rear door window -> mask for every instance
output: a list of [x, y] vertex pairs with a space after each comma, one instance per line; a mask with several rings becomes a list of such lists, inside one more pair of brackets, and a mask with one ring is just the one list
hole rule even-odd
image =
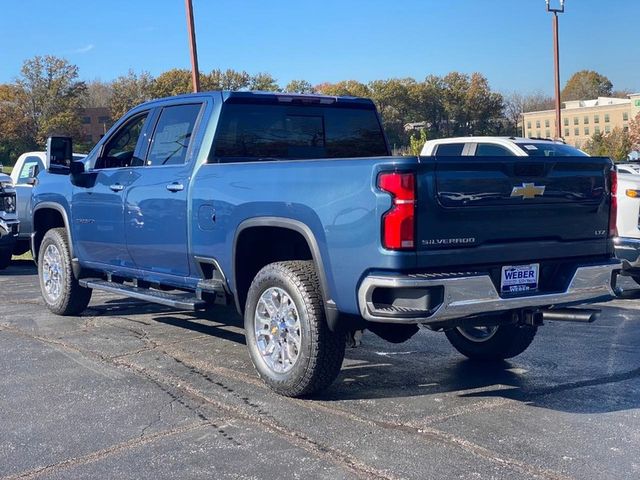
[[163, 108], [157, 123], [153, 136], [150, 149], [147, 158], [147, 165], [169, 165], [184, 164], [186, 160], [188, 149], [190, 143], [197, 118], [201, 108], [202, 104], [183, 105], [171, 106]]
[[435, 151], [435, 155], [440, 156], [461, 156], [465, 145], [464, 143], [447, 143], [445, 144], [441, 144], [437, 146]]
[[500, 145], [491, 144], [483, 143], [478, 143], [476, 149], [475, 156], [489, 156], [493, 157], [502, 156], [515, 156], [511, 151], [504, 147]]

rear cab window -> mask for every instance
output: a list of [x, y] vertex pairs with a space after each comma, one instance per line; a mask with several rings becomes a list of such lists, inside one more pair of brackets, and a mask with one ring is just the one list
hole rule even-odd
[[516, 142], [516, 145], [530, 156], [543, 156], [547, 157], [552, 156], [588, 156], [587, 154], [574, 147], [560, 143], [555, 143], [551, 142], [547, 143], [538, 143]]
[[374, 105], [349, 103], [324, 105], [319, 103], [303, 104], [256, 103], [246, 102], [228, 102], [224, 104], [209, 160], [210, 163], [280, 160], [295, 160], [329, 158], [349, 158], [386, 156], [390, 154]]

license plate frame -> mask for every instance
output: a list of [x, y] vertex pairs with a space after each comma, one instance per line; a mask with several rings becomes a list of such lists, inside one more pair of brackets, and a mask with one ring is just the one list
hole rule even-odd
[[534, 264], [508, 265], [503, 266], [501, 270], [500, 289], [501, 293], [506, 294], [512, 294], [534, 292], [538, 290], [539, 286], [539, 277], [540, 263], [532, 263]]

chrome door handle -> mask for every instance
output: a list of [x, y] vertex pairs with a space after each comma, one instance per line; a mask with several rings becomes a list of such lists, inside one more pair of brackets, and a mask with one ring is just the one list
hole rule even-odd
[[182, 191], [184, 188], [185, 187], [181, 184], [179, 183], [171, 183], [173, 184], [168, 184], [166, 187], [168, 191], [175, 192]]
[[116, 183], [117, 184], [113, 184], [109, 187], [112, 191], [116, 192], [119, 192], [123, 190], [124, 188], [124, 186], [120, 184]]

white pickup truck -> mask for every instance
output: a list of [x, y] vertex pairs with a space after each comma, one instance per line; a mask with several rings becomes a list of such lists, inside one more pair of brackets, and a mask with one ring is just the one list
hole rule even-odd
[[[30, 238], [32, 231], [32, 224], [30, 207], [32, 188], [36, 181], [36, 177], [40, 172], [46, 171], [49, 167], [45, 151], [24, 152], [18, 159], [11, 172], [11, 178], [16, 192], [17, 214], [20, 224], [20, 232], [13, 251], [13, 255], [22, 255], [30, 249]], [[73, 160], [79, 160], [85, 157], [85, 155], [73, 154]]]
[[618, 236], [614, 241], [616, 255], [623, 263], [623, 275], [630, 276], [640, 285], [640, 173], [625, 173], [629, 170], [627, 165], [620, 165], [616, 167], [618, 171], [617, 204], [617, 212], [616, 223]]

